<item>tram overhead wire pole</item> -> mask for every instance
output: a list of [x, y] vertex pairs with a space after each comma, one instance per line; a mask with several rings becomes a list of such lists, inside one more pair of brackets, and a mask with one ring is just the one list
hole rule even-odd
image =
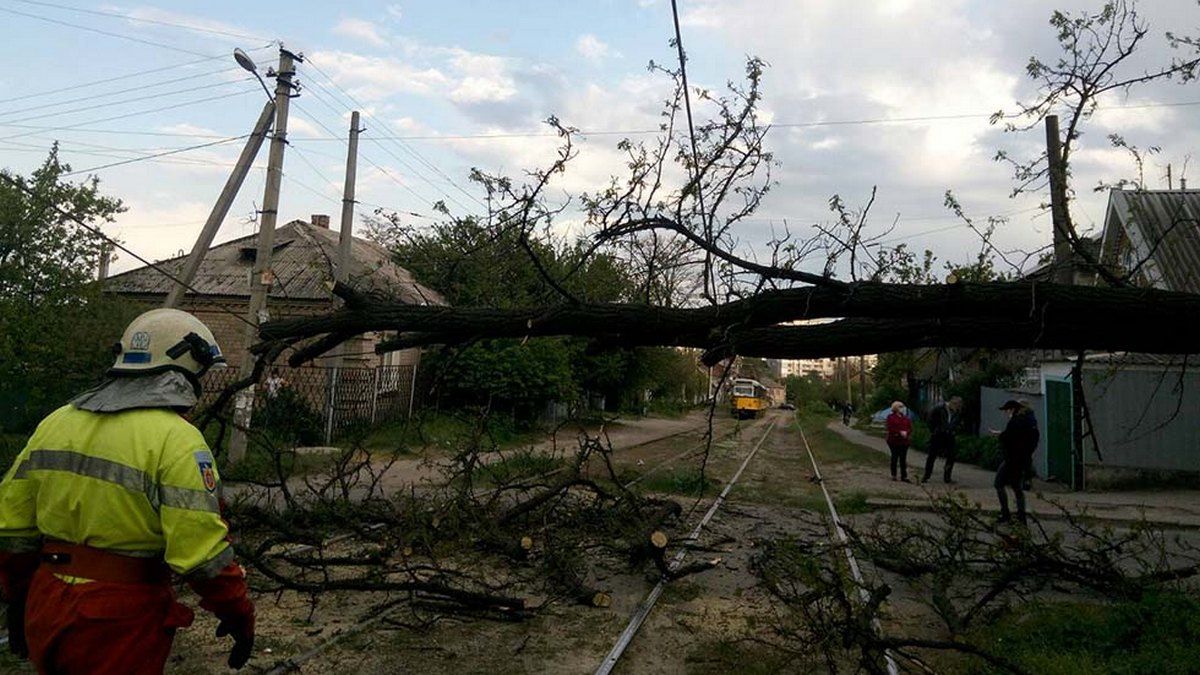
[[[271, 143], [256, 252], [251, 276], [245, 348], [241, 355], [240, 372], [244, 377], [252, 372], [257, 358], [248, 348], [258, 337], [258, 326], [267, 320], [267, 299], [274, 280], [271, 268], [271, 256], [273, 249], [283, 171], [284, 152], [287, 144], [287, 129], [290, 101], [299, 87], [293, 81], [296, 62], [303, 62], [303, 56], [289, 51], [281, 46], [274, 97], [275, 116], [274, 131]], [[230, 465], [235, 465], [245, 458], [247, 444], [246, 430], [251, 421], [255, 387], [252, 385], [238, 392], [234, 406], [234, 425], [227, 459]], [[239, 58], [239, 63], [248, 68]]]

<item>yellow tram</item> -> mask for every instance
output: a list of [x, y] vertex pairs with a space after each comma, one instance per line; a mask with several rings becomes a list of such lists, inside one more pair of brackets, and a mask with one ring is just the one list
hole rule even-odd
[[756, 380], [745, 378], [738, 378], [733, 381], [730, 399], [732, 415], [737, 419], [754, 418], [760, 416], [771, 404], [767, 388]]

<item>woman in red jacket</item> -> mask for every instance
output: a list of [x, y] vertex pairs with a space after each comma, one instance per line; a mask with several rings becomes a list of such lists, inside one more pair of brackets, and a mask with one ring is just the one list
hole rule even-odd
[[907, 455], [908, 449], [911, 444], [912, 425], [903, 402], [896, 401], [891, 404], [891, 414], [886, 418], [887, 442], [891, 455], [890, 467], [892, 480], [897, 480], [897, 466], [899, 464], [900, 480], [907, 482]]

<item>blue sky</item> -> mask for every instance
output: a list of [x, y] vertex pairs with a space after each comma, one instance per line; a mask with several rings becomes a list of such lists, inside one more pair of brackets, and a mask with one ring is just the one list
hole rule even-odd
[[[664, 0], [573, 2], [231, 2], [134, 4], [0, 0], [0, 60], [0, 165], [19, 172], [33, 169], [56, 138], [73, 168], [83, 169], [247, 133], [264, 96], [227, 55], [235, 45], [248, 50], [265, 66], [277, 58], [267, 42], [276, 38], [311, 57], [298, 73], [305, 90], [295, 104], [281, 207], [283, 219], [337, 212], [349, 109], [360, 106], [368, 113], [360, 160], [360, 213], [382, 206], [425, 215], [439, 198], [459, 212], [478, 210], [477, 194], [464, 178], [471, 166], [514, 174], [550, 161], [554, 139], [510, 134], [542, 131], [539, 121], [552, 114], [586, 131], [651, 129], [670, 84], [646, 70], [649, 59], [672, 63], [670, 4]], [[745, 55], [760, 55], [772, 64], [765, 81], [765, 115], [776, 123], [828, 122], [989, 113], [1029, 93], [1021, 70], [1031, 53], [1054, 54], [1048, 3], [895, 0], [853, 1], [681, 0], [692, 83], [711, 88], [740, 76]], [[1034, 152], [1040, 136], [1007, 137], [978, 116], [956, 120], [777, 128], [770, 133], [771, 147], [781, 162], [778, 187], [742, 234], [749, 246], [785, 223], [798, 232], [829, 216], [825, 203], [835, 191], [856, 204], [877, 185], [876, 225], [919, 248], [934, 247], [944, 258], [966, 258], [975, 241], [941, 206], [943, 192], [953, 188], [973, 215], [1011, 214], [999, 237], [1007, 247], [1033, 248], [1049, 240], [1048, 218], [1038, 211], [1036, 197], [1010, 201], [1011, 180], [991, 158], [998, 146]], [[190, 246], [241, 144], [231, 143], [96, 171], [106, 189], [130, 207], [109, 229], [147, 257], [164, 258]], [[1177, 175], [1196, 146], [1195, 107], [1127, 109], [1119, 106], [1200, 100], [1196, 84], [1142, 89], [1096, 117], [1077, 158], [1078, 218], [1085, 225], [1103, 221], [1103, 198], [1088, 188], [1133, 174], [1132, 162], [1102, 140], [1110, 131], [1122, 131], [1138, 146], [1162, 145], [1147, 172], [1151, 187], [1170, 161]], [[615, 135], [581, 138], [582, 155], [555, 187], [569, 193], [597, 187], [621, 166]], [[1164, 29], [1200, 33], [1200, 10], [1191, 0], [1160, 0], [1141, 7], [1152, 28], [1146, 62], [1170, 56], [1160, 38]], [[218, 238], [223, 240], [254, 231], [248, 220], [262, 196], [263, 171], [253, 171]], [[122, 78], [54, 94], [51, 90], [111, 78]]]

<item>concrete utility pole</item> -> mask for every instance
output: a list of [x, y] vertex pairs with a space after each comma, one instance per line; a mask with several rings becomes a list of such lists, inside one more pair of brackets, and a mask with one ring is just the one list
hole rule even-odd
[[[245, 349], [241, 356], [240, 374], [243, 378], [250, 376], [257, 359], [248, 349], [257, 339], [259, 324], [267, 319], [266, 305], [269, 292], [274, 280], [271, 268], [271, 257], [277, 220], [290, 101], [294, 87], [292, 80], [295, 74], [294, 63], [303, 59], [281, 47], [275, 87], [275, 131], [271, 143], [256, 254], [250, 281], [250, 294]], [[240, 391], [235, 400], [234, 423], [228, 459], [229, 465], [235, 465], [245, 457], [247, 442], [245, 431], [251, 421], [254, 396], [254, 385]]]
[[[339, 254], [335, 277], [337, 281], [345, 283], [349, 280], [350, 263], [352, 256], [353, 226], [358, 142], [359, 135], [362, 130], [359, 126], [360, 118], [360, 111], [353, 111], [351, 117], [345, 178], [339, 238]], [[345, 367], [346, 353], [344, 342], [340, 351], [339, 364]]]
[[259, 118], [236, 164], [209, 215], [207, 220], [190, 253], [183, 270], [178, 278], [180, 283], [174, 283], [163, 305], [168, 308], [178, 307], [186, 291], [186, 287], [191, 284], [202, 262], [242, 185], [272, 125], [276, 107], [274, 101], [268, 101], [264, 106]]
[[1071, 263], [1071, 248], [1068, 235], [1069, 229], [1069, 216], [1067, 204], [1065, 168], [1063, 164], [1061, 140], [1057, 115], [1048, 115], [1045, 121], [1046, 127], [1048, 172], [1051, 196], [1051, 204], [1053, 228], [1054, 278], [1055, 283], [1070, 284], [1074, 281]]

